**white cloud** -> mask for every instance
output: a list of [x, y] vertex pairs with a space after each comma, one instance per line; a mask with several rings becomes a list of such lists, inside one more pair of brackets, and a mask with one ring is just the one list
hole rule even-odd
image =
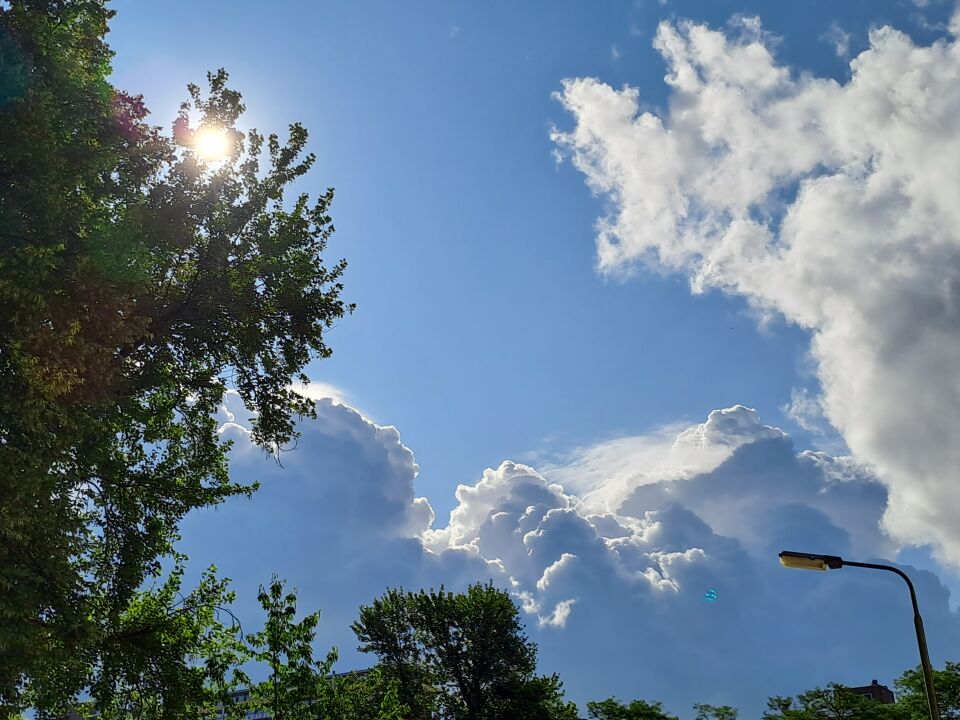
[[[239, 614], [245, 625], [255, 622], [255, 587], [277, 572], [299, 588], [303, 609], [323, 608], [320, 646], [339, 645], [344, 668], [368, 665], [371, 659], [358, 657], [349, 627], [359, 608], [390, 587], [459, 589], [469, 582], [491, 580], [514, 593], [525, 614], [531, 638], [541, 646], [541, 671], [558, 672], [577, 701], [616, 695], [660, 699], [680, 714], [695, 700], [738, 704], [745, 715], [760, 710], [767, 693], [789, 694], [831, 680], [855, 682], [867, 657], [870, 675], [892, 680], [916, 648], [902, 596], [885, 579], [831, 572], [830, 578], [781, 570], [774, 553], [783, 547], [855, 554], [862, 559], [888, 555], [896, 549], [877, 527], [887, 497], [883, 486], [851, 460], [795, 450], [789, 438], [742, 406], [713, 412], [704, 423], [586, 449], [548, 472], [508, 461], [456, 489], [458, 503], [445, 525], [438, 527], [427, 499], [416, 496], [417, 461], [395, 427], [378, 425], [345, 404], [319, 400], [316, 419], [301, 422], [298, 447], [276, 459], [249, 449], [238, 434], [230, 472], [239, 481], [261, 480], [264, 486], [249, 500], [239, 498], [187, 518], [182, 546], [198, 569], [214, 561], [240, 592]], [[960, 640], [960, 623], [949, 609], [947, 592], [932, 574], [914, 571], [935, 662]], [[602, 495], [605, 467], [621, 474], [615, 494]], [[868, 603], [875, 625], [854, 622], [858, 605]], [[685, 470], [657, 476], [644, 467], [670, 468], [679, 456]], [[630, 469], [621, 447], [644, 447]], [[580, 484], [605, 502], [588, 501], [571, 488]], [[708, 604], [702, 594], [712, 587], [720, 595]], [[236, 425], [244, 417], [239, 408], [230, 407]]]
[[755, 410], [738, 405], [732, 408], [713, 411], [704, 423], [688, 427], [679, 424], [664, 427], [646, 435], [620, 438], [577, 449], [563, 462], [546, 465], [544, 471], [562, 485], [575, 491], [590, 507], [600, 511], [616, 509], [637, 486], [659, 482], [690, 478], [716, 468], [741, 444], [766, 437], [781, 437], [783, 432], [760, 423]]
[[487, 469], [480, 481], [473, 485], [459, 485], [456, 491], [457, 505], [451, 513], [449, 521], [445, 528], [428, 532], [425, 537], [428, 546], [440, 549], [450, 546], [477, 545], [482, 541], [485, 529], [493, 525], [511, 522], [523, 527], [528, 518], [539, 518], [549, 510], [556, 508], [566, 508], [571, 506], [572, 498], [563, 494], [560, 485], [551, 485], [531, 467], [511, 462], [504, 462], [497, 470]]
[[298, 383], [290, 388], [299, 394], [316, 401], [329, 398], [337, 403], [344, 404], [348, 404], [348, 399], [343, 390], [331, 384], [311, 380], [309, 383]]
[[574, 599], [567, 599], [557, 603], [551, 614], [543, 618], [539, 619], [538, 624], [541, 627], [546, 627], [561, 628], [565, 627], [568, 617], [569, 619], [571, 609], [576, 600]]
[[[703, 424], [605, 443], [579, 450], [566, 464], [543, 471], [509, 462], [485, 472], [475, 485], [460, 485], [448, 527], [426, 533], [435, 551], [469, 548], [490, 563], [494, 558], [510, 579], [509, 586], [540, 633], [535, 635], [550, 670], [559, 670], [574, 693], [658, 697], [681, 712], [694, 687], [699, 700], [739, 704], [743, 710], [759, 712], [766, 694], [787, 693], [830, 681], [860, 681], [850, 670], [870, 658], [872, 673], [891, 681], [902, 665], [902, 653], [913, 651], [909, 620], [896, 589], [875, 578], [832, 575], [829, 582], [782, 570], [775, 559], [779, 549], [807, 549], [861, 558], [894, 557], [898, 547], [879, 527], [887, 501], [886, 488], [853, 459], [797, 450], [784, 432], [764, 424], [753, 410], [738, 406], [713, 412]], [[910, 574], [926, 585], [921, 602], [938, 625], [937, 654], [950, 647], [942, 638], [960, 638], [960, 624], [935, 576], [914, 571]], [[890, 638], [877, 639], [850, 619], [868, 602], [873, 619], [897, 635], [901, 650], [893, 653]], [[701, 471], [687, 461], [671, 472], [678, 449], [701, 453]], [[604, 495], [603, 474], [615, 479], [613, 492]], [[703, 594], [716, 588], [719, 600], [708, 603]], [[594, 512], [599, 505], [617, 504], [612, 512]]]
[[837, 56], [841, 58], [848, 58], [850, 50], [850, 45], [852, 37], [850, 33], [845, 31], [835, 20], [830, 25], [826, 31], [821, 35], [820, 39], [832, 45]]
[[[716, 288], [745, 297], [761, 313], [780, 314], [811, 332], [811, 354], [823, 389], [822, 408], [856, 457], [874, 468], [891, 492], [884, 524], [903, 542], [936, 544], [940, 557], [960, 565], [960, 496], [955, 473], [960, 464], [960, 150], [960, 45], [953, 36], [923, 47], [889, 26], [871, 31], [869, 48], [850, 61], [851, 78], [844, 84], [799, 73], [777, 63], [761, 30], [748, 24], [727, 33], [689, 22], [660, 24], [654, 45], [667, 61], [672, 98], [664, 116], [639, 111], [639, 92], [633, 88], [615, 89], [591, 77], [565, 81], [559, 99], [576, 120], [573, 130], [552, 134], [594, 191], [609, 198], [613, 210], [596, 225], [599, 271], [624, 275], [641, 266], [688, 274], [694, 291]], [[954, 34], [960, 27], [960, 12], [951, 22]]]
[[805, 388], [792, 388], [790, 402], [781, 407], [781, 411], [803, 429], [814, 436], [823, 436], [831, 433], [831, 429], [825, 417], [820, 397], [813, 395]]
[[[251, 434], [250, 425], [252, 418], [252, 412], [247, 410], [242, 404], [239, 393], [233, 389], [227, 389], [216, 419], [218, 423], [217, 433], [227, 439], [237, 440], [241, 439], [245, 441], [249, 440]], [[238, 422], [238, 413], [243, 417], [239, 417], [242, 422]], [[247, 447], [246, 442], [240, 447]]]
[[804, 388], [794, 388], [791, 392], [791, 399], [789, 403], [781, 408], [784, 413], [805, 430], [813, 434], [818, 434], [822, 433], [823, 410], [818, 397], [813, 396]]

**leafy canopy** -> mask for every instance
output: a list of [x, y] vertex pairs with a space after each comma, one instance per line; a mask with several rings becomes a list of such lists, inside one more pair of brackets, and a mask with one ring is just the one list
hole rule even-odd
[[[90, 691], [92, 706], [98, 709], [101, 720], [126, 720], [132, 716], [162, 720], [208, 715], [217, 704], [229, 702], [229, 692], [237, 687], [243, 677], [238, 668], [250, 657], [239, 624], [229, 608], [236, 596], [228, 588], [228, 581], [217, 577], [215, 567], [206, 570], [197, 588], [185, 596], [181, 593], [184, 557], [178, 554], [175, 568], [158, 587], [138, 592], [121, 617], [114, 643], [102, 649]], [[43, 707], [47, 704], [41, 701], [36, 704]]]
[[[251, 412], [252, 439], [272, 453], [295, 438], [294, 419], [313, 414], [312, 402], [290, 390], [310, 358], [330, 355], [325, 332], [351, 308], [341, 300], [343, 261], [327, 265], [322, 256], [332, 232], [330, 189], [311, 201], [304, 193], [285, 203], [285, 190], [315, 164], [303, 126], [291, 124], [287, 140], [236, 127], [245, 106], [223, 70], [209, 75], [206, 95], [193, 85], [169, 135], [149, 124], [142, 99], [115, 89], [109, 82], [111, 52], [104, 40], [112, 13], [103, 0], [14, 0], [0, 5], [0, 595], [0, 703], [16, 710], [29, 700], [54, 708], [96, 681], [96, 668], [141, 651], [122, 627], [146, 580], [159, 574], [161, 557], [170, 554], [180, 521], [188, 512], [253, 490], [230, 481], [224, 443], [213, 416], [231, 385]], [[229, 154], [220, 162], [206, 162], [192, 146], [197, 130], [219, 128], [229, 141]]]
[[[128, 720], [132, 718], [167, 720], [186, 717], [217, 717], [221, 707], [227, 719], [241, 720], [256, 712], [280, 720], [405, 720], [406, 707], [399, 703], [396, 686], [377, 671], [333, 674], [337, 653], [334, 648], [321, 658], [313, 656], [319, 611], [298, 618], [296, 591], [286, 591], [284, 582], [274, 577], [267, 587], [261, 586], [258, 599], [265, 616], [261, 630], [245, 635], [229, 608], [235, 597], [210, 568], [197, 589], [184, 598], [179, 592], [182, 567], [180, 563], [161, 586], [140, 592], [124, 616], [124, 633], [145, 638], [138, 654], [107, 659], [92, 692], [92, 701], [75, 707], [85, 716], [92, 716], [95, 709], [102, 720]], [[263, 679], [253, 683], [247, 669], [264, 674]]]
[[[933, 670], [934, 687], [941, 720], [960, 720], [960, 662], [947, 661], [943, 670]], [[905, 671], [895, 684], [898, 696], [897, 704], [905, 710], [911, 720], [926, 720], [929, 716], [928, 706], [923, 677], [920, 667], [916, 667]]]
[[[320, 613], [314, 612], [297, 621], [297, 592], [287, 592], [283, 581], [274, 578], [268, 587], [261, 587], [258, 598], [266, 616], [262, 630], [247, 636], [248, 657], [267, 669], [268, 675], [263, 681], [250, 686], [248, 700], [232, 709], [231, 715], [241, 719], [251, 712], [261, 712], [276, 720], [404, 720], [407, 708], [399, 701], [396, 683], [388, 680], [378, 671], [334, 675], [332, 668], [337, 659], [337, 649], [330, 650], [323, 659], [315, 659], [313, 649]], [[249, 685], [248, 677], [241, 672], [240, 678]]]
[[824, 688], [816, 688], [800, 694], [794, 699], [789, 697], [775, 696], [768, 699], [768, 710], [763, 713], [764, 720], [904, 720], [903, 710], [898, 704], [888, 705], [852, 692], [842, 685], [832, 683]]
[[629, 704], [624, 704], [612, 697], [605, 700], [588, 702], [587, 706], [589, 717], [595, 720], [677, 720], [676, 716], [670, 715], [664, 711], [660, 702], [648, 702], [641, 699], [632, 700]]
[[695, 712], [695, 720], [736, 720], [738, 716], [738, 709], [726, 705], [718, 706], [702, 703], [695, 703], [693, 707]]
[[296, 622], [297, 600], [295, 593], [284, 592], [284, 582], [274, 578], [268, 588], [261, 587], [258, 599], [267, 616], [263, 629], [247, 637], [252, 659], [267, 667], [270, 672], [266, 680], [252, 687], [249, 711], [267, 711], [274, 720], [308, 720], [313, 717], [311, 703], [319, 697], [321, 685], [330, 673], [336, 655], [331, 651], [324, 660], [315, 660], [312, 647], [319, 618], [317, 611]]
[[371, 604], [360, 609], [360, 618], [352, 625], [362, 651], [375, 653], [379, 657], [381, 672], [398, 683], [399, 698], [410, 710], [410, 719], [441, 718], [455, 720], [564, 720], [577, 718], [576, 706], [563, 700], [562, 684], [557, 676], [539, 676], [535, 675], [537, 648], [525, 636], [517, 607], [509, 595], [491, 585], [474, 584], [463, 593], [452, 593], [444, 590], [411, 592], [391, 590]]

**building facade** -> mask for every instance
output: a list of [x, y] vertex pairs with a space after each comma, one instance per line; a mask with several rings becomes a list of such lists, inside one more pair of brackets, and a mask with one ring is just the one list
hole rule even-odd
[[879, 684], [877, 680], [873, 679], [870, 685], [855, 687], [849, 687], [848, 690], [852, 692], [870, 699], [878, 701], [884, 704], [892, 704], [896, 702], [896, 698], [894, 692], [884, 685]]

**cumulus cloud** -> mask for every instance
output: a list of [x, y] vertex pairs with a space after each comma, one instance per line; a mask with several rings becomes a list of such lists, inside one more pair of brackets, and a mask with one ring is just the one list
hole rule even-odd
[[657, 482], [689, 478], [716, 468], [741, 444], [765, 437], [782, 437], [783, 433], [778, 429], [762, 425], [755, 410], [741, 406], [711, 412], [706, 422], [688, 427], [678, 424], [663, 427], [646, 435], [619, 438], [575, 450], [562, 462], [548, 464], [544, 469], [549, 476], [564, 486], [574, 490], [589, 506], [603, 510], [615, 509], [638, 486]]
[[576, 121], [572, 130], [553, 132], [553, 138], [595, 192], [609, 199], [610, 212], [597, 223], [597, 261], [602, 273], [626, 274], [640, 267], [687, 274], [694, 292], [714, 287], [745, 298], [762, 313], [779, 314], [809, 331], [822, 393], [819, 403], [857, 459], [873, 469], [890, 490], [884, 525], [904, 543], [935, 544], [941, 558], [960, 565], [960, 497], [955, 476], [960, 460], [960, 184], [960, 12], [951, 21], [951, 35], [925, 47], [890, 26], [871, 31], [868, 48], [850, 61], [850, 77], [844, 84], [779, 65], [757, 26], [721, 31], [691, 22], [660, 23], [654, 44], [667, 63], [671, 100], [664, 113], [641, 112], [637, 88], [615, 89], [592, 77], [566, 80], [558, 98]]
[[326, 640], [345, 649], [345, 662], [360, 662], [350, 651], [356, 643], [348, 629], [360, 604], [368, 603], [388, 586], [431, 587], [445, 582], [453, 588], [481, 577], [499, 577], [497, 567], [468, 549], [449, 551], [440, 556], [425, 550], [420, 537], [433, 523], [433, 511], [427, 499], [417, 496], [413, 487], [419, 471], [413, 452], [403, 444], [396, 427], [378, 425], [353, 408], [329, 398], [317, 400], [317, 419], [301, 421], [296, 445], [278, 454], [267, 454], [252, 445], [242, 427], [248, 415], [236, 395], [229, 395], [224, 413], [225, 433], [236, 442], [231, 452], [231, 474], [237, 481], [263, 484], [251, 499], [235, 498], [224, 506], [190, 515], [183, 526], [184, 548], [197, 570], [214, 562], [225, 576], [235, 579], [240, 592], [242, 617], [251, 623], [256, 616], [256, 587], [275, 573], [300, 587], [304, 607], [324, 608], [325, 626], [333, 632]]
[[[251, 500], [239, 498], [187, 518], [182, 546], [198, 569], [214, 561], [240, 592], [239, 614], [245, 625], [257, 622], [255, 587], [276, 573], [298, 586], [303, 609], [323, 608], [320, 644], [340, 646], [343, 668], [369, 665], [371, 658], [358, 656], [349, 626], [359, 608], [390, 587], [460, 589], [470, 582], [491, 580], [513, 594], [522, 608], [530, 635], [541, 647], [541, 670], [561, 673], [571, 696], [579, 702], [611, 695], [659, 699], [682, 715], [693, 700], [738, 704], [746, 715], [761, 711], [767, 693], [787, 694], [832, 680], [854, 683], [873, 676], [890, 680], [906, 666], [915, 648], [904, 591], [886, 579], [832, 572], [828, 578], [780, 569], [775, 552], [785, 548], [852, 554], [861, 559], [892, 556], [897, 548], [878, 526], [888, 493], [871, 473], [849, 458], [797, 450], [788, 436], [742, 405], [712, 412], [703, 423], [669, 428], [576, 451], [564, 463], [540, 469], [507, 460], [457, 488], [457, 504], [445, 521], [437, 521], [427, 499], [416, 496], [417, 460], [394, 427], [376, 424], [354, 408], [328, 398], [318, 401], [316, 419], [302, 421], [297, 447], [276, 457], [255, 449], [240, 429], [247, 415], [230, 394], [222, 419], [236, 442], [230, 471], [241, 482], [263, 482]], [[960, 621], [950, 609], [948, 591], [933, 574], [913, 570], [936, 662], [960, 640]], [[858, 605], [870, 605], [873, 625], [856, 622]], [[717, 600], [707, 601], [705, 591], [716, 590]], [[603, 476], [615, 480], [605, 493]]]
[[334, 402], [344, 404], [349, 401], [343, 390], [331, 384], [311, 380], [310, 382], [295, 384], [292, 389], [299, 394], [314, 400], [330, 399]]
[[[509, 461], [487, 472], [473, 485], [461, 485], [447, 526], [424, 534], [435, 552], [468, 548], [489, 562], [496, 561], [538, 632], [535, 636], [550, 670], [559, 670], [578, 699], [608, 694], [658, 698], [682, 712], [693, 687], [702, 701], [736, 703], [746, 712], [760, 712], [766, 692], [786, 694], [827, 681], [860, 682], [851, 669], [869, 664], [870, 672], [892, 681], [913, 649], [904, 590], [879, 578], [834, 575], [828, 579], [780, 569], [775, 556], [781, 549], [805, 549], [865, 558], [892, 557], [898, 548], [880, 527], [888, 492], [875, 476], [851, 458], [797, 450], [786, 433], [762, 423], [755, 410], [738, 406], [711, 413], [705, 423], [587, 447], [544, 473]], [[924, 586], [922, 603], [937, 627], [939, 654], [960, 636], [960, 622], [949, 606], [947, 591], [933, 574], [910, 572]], [[873, 625], [851, 623], [861, 605], [870, 605]], [[607, 495], [598, 479], [607, 471], [618, 480]], [[622, 448], [643, 447], [631, 470]], [[885, 627], [890, 634], [874, 635], [873, 627]], [[704, 597], [707, 590], [717, 591], [716, 602]]]

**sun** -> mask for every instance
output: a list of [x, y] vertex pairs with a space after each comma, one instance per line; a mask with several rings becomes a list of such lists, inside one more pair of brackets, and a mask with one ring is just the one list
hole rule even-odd
[[214, 127], [202, 127], [196, 133], [194, 139], [194, 146], [200, 156], [209, 161], [216, 161], [224, 159], [231, 149], [231, 143], [226, 130]]

